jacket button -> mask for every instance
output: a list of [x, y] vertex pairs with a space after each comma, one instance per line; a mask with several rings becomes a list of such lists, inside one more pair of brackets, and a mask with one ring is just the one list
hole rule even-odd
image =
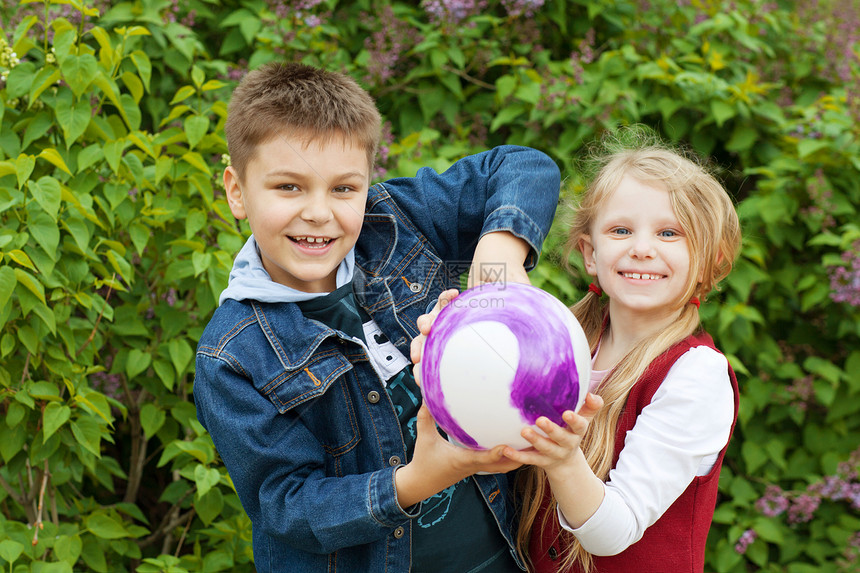
[[401, 526], [395, 529], [393, 533], [394, 537], [398, 539], [402, 538], [405, 532], [404, 528]]
[[422, 283], [411, 283], [409, 286], [410, 290], [414, 293], [416, 293], [420, 291], [422, 287]]
[[370, 403], [374, 404], [378, 403], [380, 399], [380, 396], [379, 392], [375, 391], [371, 391], [367, 394], [367, 398]]
[[550, 547], [548, 554], [551, 560], [556, 560], [558, 556], [558, 553], [555, 547]]
[[401, 461], [399, 457], [395, 455], [390, 457], [388, 462], [390, 466], [395, 466], [400, 465]]

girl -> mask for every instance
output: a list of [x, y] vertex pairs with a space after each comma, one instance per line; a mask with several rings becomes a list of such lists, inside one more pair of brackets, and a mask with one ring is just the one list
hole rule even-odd
[[536, 572], [663, 573], [702, 572], [705, 544], [715, 506], [720, 468], [737, 415], [738, 395], [736, 379], [727, 361], [699, 325], [699, 303], [729, 273], [740, 245], [739, 223], [732, 202], [722, 186], [698, 164], [662, 147], [650, 145], [609, 154], [582, 198], [569, 233], [568, 247], [581, 251], [587, 272], [595, 279], [585, 297], [572, 308], [588, 336], [593, 358], [592, 392], [578, 415], [568, 410], [563, 417], [568, 426], [563, 429], [544, 417], [536, 423], [546, 436], [527, 428], [521, 433], [534, 447], [520, 452], [507, 447], [504, 454], [513, 461], [531, 466], [520, 471], [523, 506], [517, 544]]

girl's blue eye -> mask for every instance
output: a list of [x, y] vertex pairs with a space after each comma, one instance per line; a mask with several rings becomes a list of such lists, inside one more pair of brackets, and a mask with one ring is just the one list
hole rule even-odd
[[671, 230], [665, 230], [660, 232], [660, 236], [665, 237], [674, 237], [678, 235], [677, 231]]
[[625, 228], [616, 228], [611, 231], [615, 234], [621, 235], [625, 235], [630, 234], [630, 230]]

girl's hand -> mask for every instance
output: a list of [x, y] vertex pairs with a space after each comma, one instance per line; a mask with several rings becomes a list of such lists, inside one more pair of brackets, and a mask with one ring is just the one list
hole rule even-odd
[[543, 468], [550, 477], [557, 472], [563, 473], [570, 470], [574, 464], [579, 463], [577, 453], [583, 437], [591, 420], [603, 404], [602, 398], [595, 394], [589, 393], [578, 413], [568, 410], [561, 415], [567, 427], [561, 427], [545, 417], [538, 418], [535, 425], [547, 435], [542, 435], [530, 427], [525, 427], [520, 434], [531, 444], [531, 448], [518, 450], [508, 447], [504, 449], [505, 457], [522, 464], [534, 465]]

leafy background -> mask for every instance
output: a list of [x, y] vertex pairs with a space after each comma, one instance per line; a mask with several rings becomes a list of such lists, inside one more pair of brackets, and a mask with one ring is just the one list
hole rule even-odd
[[[224, 0], [48, 0], [19, 3], [7, 0], [0, 8], [0, 494], [0, 567], [11, 572], [252, 571], [250, 526], [207, 434], [196, 421], [192, 397], [194, 348], [248, 229], [232, 220], [218, 180], [227, 158], [222, 126], [231, 89], [247, 70], [272, 60], [296, 60], [350, 73], [375, 96], [386, 122], [377, 178], [412, 174], [423, 164], [442, 169], [463, 155], [504, 143], [528, 144], [550, 153], [563, 170], [568, 195], [582, 188], [573, 162], [588, 143], [623, 124], [644, 123], [674, 141], [712, 157], [741, 214], [746, 239], [735, 271], [702, 308], [703, 318], [741, 377], [741, 416], [720, 481], [720, 497], [707, 548], [708, 571], [830, 572], [860, 571], [860, 234], [858, 7], [857, 0], [556, 0], [356, 0]], [[562, 212], [532, 281], [571, 304], [587, 287], [580, 273], [564, 271]]]

